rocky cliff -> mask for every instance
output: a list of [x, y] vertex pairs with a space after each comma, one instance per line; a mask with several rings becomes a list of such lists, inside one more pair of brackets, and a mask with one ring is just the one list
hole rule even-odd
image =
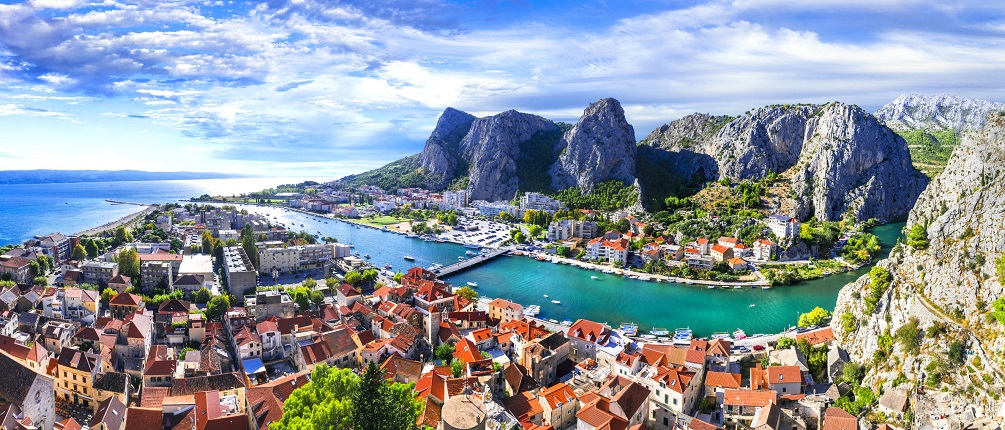
[[469, 174], [470, 180], [468, 188], [472, 200], [480, 200], [495, 201], [512, 199], [519, 188], [518, 163], [521, 153], [520, 144], [529, 140], [540, 132], [558, 131], [558, 126], [551, 121], [541, 117], [511, 110], [492, 116], [475, 120], [471, 125], [470, 130], [460, 143], [460, 149], [463, 159], [469, 163]]
[[1005, 109], [1005, 104], [989, 101], [945, 94], [930, 96], [911, 94], [904, 94], [884, 106], [875, 113], [876, 117], [892, 128], [899, 130], [912, 130], [916, 129], [935, 130], [949, 129], [959, 132], [967, 130], [980, 130], [984, 125], [985, 119], [990, 112]]
[[[993, 114], [982, 131], [966, 133], [960, 145], [954, 152], [945, 171], [922, 193], [908, 219], [908, 226], [925, 225], [927, 245], [917, 241], [914, 246], [899, 245], [887, 260], [879, 264], [891, 274], [888, 285], [882, 282], [873, 290], [873, 281], [868, 275], [844, 287], [839, 295], [832, 324], [837, 339], [856, 361], [876, 364], [871, 374], [874, 379], [891, 378], [901, 372], [912, 379], [924, 373], [942, 375], [952, 391], [976, 384], [976, 398], [970, 401], [988, 401], [981, 395], [1002, 385], [1002, 357], [996, 354], [1005, 344], [1001, 325], [989, 316], [992, 302], [1003, 295], [1002, 270], [996, 270], [995, 263], [1005, 252], [1005, 170], [1005, 115]], [[916, 318], [925, 332], [917, 352], [906, 351], [900, 344], [891, 348], [883, 344], [884, 337], [893, 334]], [[949, 343], [961, 340], [975, 355], [944, 370], [939, 370], [946, 361]], [[867, 301], [869, 297], [877, 298], [871, 310]], [[928, 330], [933, 326], [946, 328], [941, 332]], [[875, 360], [888, 355], [897, 359]]]
[[636, 178], [636, 149], [634, 129], [627, 121], [620, 103], [612, 98], [606, 98], [590, 105], [575, 126], [564, 134], [558, 145], [559, 157], [555, 164], [548, 170], [552, 180], [552, 189], [559, 190], [575, 186], [585, 190], [592, 190], [595, 183], [610, 180], [617, 180], [631, 184]]
[[701, 176], [705, 179], [758, 180], [774, 171], [790, 179], [792, 191], [784, 207], [792, 207], [793, 215], [803, 219], [814, 217], [823, 220], [836, 220], [846, 215], [859, 219], [874, 217], [884, 219], [900, 218], [906, 215], [928, 180], [911, 166], [911, 158], [904, 140], [860, 108], [839, 103], [824, 105], [770, 106], [754, 110], [723, 124], [724, 118], [696, 114], [667, 125], [653, 132], [644, 142], [665, 152], [662, 157], [684, 177]]
[[467, 162], [460, 157], [459, 143], [469, 131], [472, 123], [477, 117], [453, 108], [447, 108], [438, 119], [436, 126], [428, 139], [419, 157], [422, 171], [430, 178], [430, 188], [443, 188], [454, 178], [458, 176], [459, 172], [467, 171]]

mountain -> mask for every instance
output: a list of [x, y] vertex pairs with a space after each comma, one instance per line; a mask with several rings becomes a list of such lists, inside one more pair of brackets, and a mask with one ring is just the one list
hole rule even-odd
[[9, 170], [0, 172], [0, 184], [33, 184], [56, 183], [105, 182], [138, 181], [179, 180], [214, 179], [250, 177], [249, 175], [205, 172], [156, 172], [129, 170], [108, 171], [100, 170]]
[[576, 186], [588, 191], [598, 182], [616, 180], [630, 185], [635, 179], [635, 151], [634, 130], [628, 122], [618, 100], [607, 98], [590, 105], [575, 126], [559, 123], [534, 115], [513, 110], [482, 118], [451, 108], [444, 110], [420, 154], [402, 159], [375, 170], [342, 178], [339, 183], [349, 186], [366, 183], [388, 189], [400, 187], [421, 186], [435, 190], [462, 188], [470, 190], [472, 200], [511, 200], [520, 191], [550, 192]]
[[904, 94], [884, 106], [875, 113], [876, 117], [890, 127], [896, 130], [952, 130], [958, 132], [970, 130], [980, 130], [984, 125], [985, 119], [990, 112], [997, 111], [1005, 109], [1005, 104], [1001, 103], [946, 94], [930, 96], [911, 94]]
[[[1005, 336], [1001, 336], [1005, 319], [1005, 231], [1005, 123], [1005, 113], [990, 115], [982, 131], [965, 133], [959, 146], [953, 153], [945, 170], [920, 196], [908, 219], [908, 226], [917, 232], [908, 235], [908, 245], [898, 245], [887, 259], [869, 274], [842, 289], [838, 298], [833, 326], [836, 338], [856, 361], [874, 363], [869, 377], [873, 381], [890, 381], [902, 373], [907, 381], [920, 380], [923, 373], [934, 390], [942, 385], [971, 404], [999, 403], [986, 397], [988, 392], [999, 392], [1005, 381], [1005, 359], [1000, 353], [1005, 345]], [[972, 355], [963, 355], [962, 350], [973, 351]], [[918, 416], [926, 411], [914, 411]]]
[[884, 106], [875, 114], [879, 119], [903, 136], [908, 143], [915, 167], [934, 178], [943, 170], [953, 150], [958, 143], [961, 133], [981, 129], [989, 112], [1005, 109], [1005, 104], [990, 101], [943, 94], [932, 96], [905, 94]]
[[752, 110], [735, 119], [701, 114], [694, 114], [660, 127], [643, 140], [642, 144], [651, 147], [648, 157], [675, 172], [678, 178], [700, 181], [727, 179], [732, 181], [759, 180], [774, 172], [789, 182], [789, 192], [779, 198], [775, 209], [803, 219], [837, 220], [847, 215], [855, 219], [894, 219], [904, 217], [928, 182], [927, 178], [912, 167], [910, 154], [904, 140], [870, 114], [855, 106], [839, 103], [823, 105], [775, 105]]
[[590, 105], [575, 126], [564, 134], [558, 145], [560, 156], [548, 172], [552, 178], [552, 189], [560, 190], [574, 186], [584, 190], [592, 190], [595, 183], [613, 179], [628, 183], [634, 181], [636, 174], [636, 148], [634, 127], [626, 121], [623, 109], [618, 101], [612, 98], [606, 98]]

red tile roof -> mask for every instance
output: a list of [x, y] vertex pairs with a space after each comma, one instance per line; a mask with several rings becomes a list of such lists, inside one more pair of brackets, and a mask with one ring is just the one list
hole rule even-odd
[[794, 383], [801, 383], [802, 381], [800, 368], [797, 366], [771, 366], [766, 369], [767, 375], [767, 380], [769, 384]]
[[858, 421], [856, 417], [839, 408], [831, 407], [826, 410], [822, 430], [858, 430]]
[[588, 342], [601, 344], [605, 343], [610, 333], [608, 329], [602, 324], [583, 319], [579, 319], [567, 330], [567, 336], [587, 341]]
[[764, 407], [770, 404], [775, 404], [777, 397], [777, 392], [770, 390], [734, 390], [728, 389], [724, 391], [723, 404], [731, 406], [749, 406]]
[[827, 327], [823, 329], [810, 332], [802, 333], [796, 335], [796, 341], [806, 339], [810, 344], [816, 346], [834, 340], [834, 335], [831, 327]]

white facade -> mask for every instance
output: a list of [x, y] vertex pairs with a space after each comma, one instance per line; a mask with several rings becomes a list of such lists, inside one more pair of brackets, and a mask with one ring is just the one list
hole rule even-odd
[[564, 204], [559, 201], [542, 194], [534, 192], [527, 192], [520, 197], [520, 207], [524, 210], [537, 210], [550, 212], [554, 212], [563, 208]]
[[443, 193], [443, 205], [449, 208], [458, 209], [468, 206], [469, 200], [469, 193], [465, 190], [460, 190], [456, 191], [447, 191]]
[[565, 220], [553, 221], [549, 224], [548, 231], [548, 239], [553, 242], [558, 241], [562, 241], [574, 238], [592, 239], [596, 234], [597, 230], [597, 226], [596, 222], [590, 221], [580, 221], [568, 219]]
[[775, 236], [781, 239], [795, 237], [800, 234], [801, 225], [799, 221], [790, 217], [776, 214], [768, 217], [767, 224], [769, 228]]

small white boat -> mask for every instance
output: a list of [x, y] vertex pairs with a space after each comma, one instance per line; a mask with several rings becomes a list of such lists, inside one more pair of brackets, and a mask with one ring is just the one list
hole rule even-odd
[[738, 285], [733, 287], [735, 289], [741, 289], [742, 287]]
[[669, 335], [670, 331], [668, 329], [664, 328], [660, 328], [656, 327], [656, 328], [651, 329], [650, 334], [657, 336], [665, 336]]
[[715, 289], [715, 286], [714, 285], [710, 285], [706, 288], [709, 289]]
[[549, 298], [549, 295], [545, 294], [544, 293], [543, 297], [548, 298]]
[[562, 303], [558, 300], [551, 300], [551, 302], [554, 304], [559, 305]]
[[733, 339], [736, 340], [741, 340], [747, 338], [747, 337], [744, 331], [738, 328], [737, 330], [732, 333]]
[[591, 276], [590, 278], [595, 280], [598, 279], [600, 279], [596, 276]]
[[409, 255], [405, 255], [407, 256], [403, 256], [403, 259], [409, 261], [414, 261], [415, 259], [415, 258]]
[[772, 288], [769, 286], [762, 286], [761, 289], [766, 290], [768, 290]]
[[757, 305], [755, 304], [750, 304], [749, 307], [754, 307]]
[[479, 285], [475, 282], [468, 281], [466, 284], [470, 287], [475, 288], [479, 287], [477, 286]]

